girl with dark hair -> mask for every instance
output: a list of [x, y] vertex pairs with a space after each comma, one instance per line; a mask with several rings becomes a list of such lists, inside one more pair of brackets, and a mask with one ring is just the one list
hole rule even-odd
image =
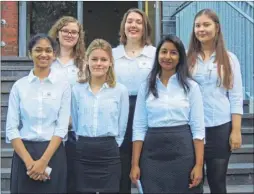
[[226, 174], [231, 151], [240, 148], [242, 140], [241, 135], [241, 116], [243, 112], [242, 80], [240, 66], [238, 59], [234, 54], [226, 50], [224, 43], [219, 19], [215, 12], [209, 9], [204, 9], [197, 13], [194, 20], [192, 33], [188, 53], [188, 63], [194, 79], [200, 84], [204, 105], [204, 110], [206, 133], [205, 159], [208, 183], [210, 187], [211, 193], [226, 193]]
[[124, 84], [128, 89], [129, 97], [130, 101], [129, 114], [127, 129], [123, 144], [120, 149], [122, 165], [122, 176], [121, 180], [120, 193], [125, 193], [123, 194], [131, 193], [131, 182], [129, 178], [130, 171], [131, 167], [132, 143], [132, 126], [134, 110], [137, 96], [138, 90], [141, 84], [147, 77], [151, 70], [154, 58], [156, 48], [151, 45], [152, 28], [148, 17], [145, 12], [136, 8], [132, 8], [127, 11], [124, 15], [120, 27], [120, 45], [113, 49], [113, 54], [115, 62], [115, 70], [118, 82]]
[[138, 94], [133, 123], [133, 146], [132, 167], [130, 176], [133, 183], [140, 179], [145, 193], [195, 193], [202, 192], [201, 184], [203, 163], [204, 141], [205, 134], [202, 98], [198, 84], [192, 80], [189, 75], [184, 46], [179, 38], [170, 34], [164, 38], [159, 44], [157, 48], [155, 61], [151, 72], [146, 82], [142, 84]]
[[[67, 176], [65, 151], [62, 142], [66, 136], [68, 129], [68, 125], [70, 113], [71, 90], [68, 82], [60, 79], [56, 71], [50, 68], [55, 56], [55, 42], [48, 35], [42, 34], [37, 34], [30, 40], [29, 47], [29, 54], [33, 61], [34, 66], [29, 75], [18, 80], [13, 86], [10, 93], [6, 127], [6, 138], [7, 142], [11, 142], [14, 149], [11, 171], [11, 183], [10, 187], [11, 193], [66, 193], [66, 186]], [[50, 167], [52, 170], [51, 175], [46, 169]], [[22, 123], [21, 129], [19, 130], [20, 123]]]

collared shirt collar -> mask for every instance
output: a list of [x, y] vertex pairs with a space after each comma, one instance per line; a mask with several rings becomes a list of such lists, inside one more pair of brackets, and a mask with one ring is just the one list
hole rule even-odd
[[[211, 54], [210, 59], [215, 57], [216, 56], [216, 52], [215, 51]], [[198, 58], [203, 61], [201, 54], [198, 54]]]
[[[88, 82], [86, 83], [85, 84], [85, 88], [91, 91], [90, 83]], [[101, 88], [100, 90], [104, 89], [105, 88], [109, 88], [109, 85], [106, 83], [104, 83]]]
[[66, 64], [63, 64], [57, 56], [56, 60], [59, 64], [60, 65], [63, 67], [71, 66], [74, 65], [74, 59], [70, 59]]
[[[120, 44], [122, 45], [117, 46], [115, 52], [115, 59], [118, 59], [122, 57], [126, 56], [125, 49], [124, 50], [124, 45]], [[150, 54], [154, 52], [152, 46], [148, 45], [145, 45], [140, 55], [143, 55], [147, 57], [151, 58], [154, 56], [150, 56], [152, 55]]]
[[[169, 77], [168, 84], [170, 80], [176, 80], [177, 78], [177, 73], [173, 74], [170, 78]], [[162, 85], [161, 79], [160, 81], [159, 72], [156, 76], [156, 79], [157, 83], [161, 83]]]
[[[49, 77], [47, 77], [43, 80], [47, 80], [53, 84], [56, 80], [54, 71], [51, 67], [50, 70], [50, 72], [48, 76]], [[31, 83], [37, 79], [38, 79], [38, 77], [34, 75], [34, 67], [30, 72], [28, 76], [28, 81]]]

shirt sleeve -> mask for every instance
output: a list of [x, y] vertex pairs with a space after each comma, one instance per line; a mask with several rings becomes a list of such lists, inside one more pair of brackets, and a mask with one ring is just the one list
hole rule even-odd
[[120, 107], [119, 124], [119, 134], [116, 138], [119, 148], [120, 147], [124, 139], [124, 138], [126, 131], [128, 119], [129, 111], [129, 97], [127, 88], [124, 85], [122, 88], [120, 102]]
[[21, 138], [20, 135], [18, 127], [19, 127], [20, 121], [20, 107], [19, 109], [20, 103], [20, 99], [18, 89], [16, 84], [14, 84], [11, 90], [9, 97], [8, 110], [7, 114], [6, 129], [6, 142], [9, 143], [10, 143], [10, 141], [16, 138]]
[[230, 53], [229, 55], [230, 59], [233, 76], [233, 85], [232, 89], [228, 90], [228, 93], [230, 105], [230, 110], [231, 114], [243, 114], [243, 96], [242, 79], [240, 65], [240, 64], [237, 58], [234, 54]]
[[134, 114], [133, 127], [133, 136], [132, 141], [144, 141], [145, 137], [148, 127], [148, 119], [146, 107], [146, 84], [142, 84], [139, 90], [137, 97], [136, 105]]
[[71, 91], [71, 89], [69, 84], [66, 84], [62, 97], [61, 102], [60, 108], [58, 114], [58, 118], [56, 122], [56, 126], [55, 130], [54, 135], [63, 138], [65, 137], [68, 131], [68, 127], [70, 115]]
[[190, 116], [189, 123], [191, 130], [193, 138], [193, 139], [197, 139], [202, 140], [205, 138], [205, 132], [204, 113], [203, 102], [201, 93], [198, 84], [196, 84], [191, 87], [191, 88], [189, 96], [190, 104]]
[[72, 127], [73, 131], [77, 132], [78, 126], [78, 108], [77, 104], [76, 93], [75, 87], [76, 86], [72, 87], [71, 98], [71, 113], [72, 123]]

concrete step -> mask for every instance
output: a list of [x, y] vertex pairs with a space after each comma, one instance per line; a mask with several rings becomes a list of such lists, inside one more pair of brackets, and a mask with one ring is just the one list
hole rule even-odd
[[32, 67], [33, 65], [33, 64], [32, 60], [27, 57], [23, 57], [7, 56], [2, 56], [1, 59], [1, 66], [28, 66]]
[[233, 151], [233, 152], [230, 158], [229, 163], [254, 163], [254, 156], [253, 158], [254, 150], [254, 145], [252, 144], [243, 144], [240, 149]]
[[1, 76], [16, 76], [20, 77], [21, 76], [23, 77], [29, 74], [30, 70], [34, 67], [32, 66], [2, 66], [1, 69]]
[[[254, 192], [253, 185], [227, 185], [227, 193], [229, 194], [233, 193], [231, 194], [253, 194]], [[204, 186], [204, 194], [206, 194], [210, 193], [210, 190], [208, 186], [206, 186], [208, 185]], [[131, 193], [134, 194], [138, 194], [138, 192], [137, 188], [132, 187], [134, 188], [131, 189]]]
[[[254, 193], [253, 186], [254, 185], [229, 185], [228, 184], [227, 189], [228, 194], [244, 194], [242, 193], [247, 194], [252, 194]], [[204, 186], [204, 194], [209, 194], [210, 192], [210, 190], [208, 186]], [[132, 189], [131, 187], [131, 194], [138, 194], [138, 190], [137, 189], [133, 187]], [[1, 191], [2, 194], [10, 194], [10, 192], [8, 191]]]
[[242, 120], [242, 127], [249, 127], [253, 128], [254, 124], [254, 114], [252, 113], [245, 113], [244, 115], [243, 113]]

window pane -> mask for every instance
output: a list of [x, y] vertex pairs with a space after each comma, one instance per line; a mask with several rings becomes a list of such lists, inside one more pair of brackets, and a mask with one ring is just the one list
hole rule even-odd
[[27, 16], [30, 16], [30, 35], [33, 35], [37, 33], [48, 33], [48, 32], [51, 27], [60, 17], [65, 16], [72, 16], [76, 18], [77, 16], [77, 3], [76, 1], [72, 2], [68, 1], [43, 2], [30, 2], [29, 9], [30, 14]]

